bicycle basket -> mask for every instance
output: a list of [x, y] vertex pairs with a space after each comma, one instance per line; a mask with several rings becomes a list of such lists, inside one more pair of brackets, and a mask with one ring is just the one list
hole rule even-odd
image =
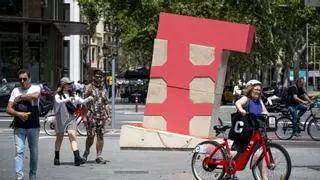
[[314, 116], [315, 117], [320, 118], [320, 108], [316, 107], [314, 107], [313, 109], [312, 107], [312, 112]]
[[275, 116], [268, 116], [266, 123], [267, 127], [267, 129], [266, 127], [267, 132], [273, 132], [277, 130], [277, 122], [276, 124], [277, 117]]

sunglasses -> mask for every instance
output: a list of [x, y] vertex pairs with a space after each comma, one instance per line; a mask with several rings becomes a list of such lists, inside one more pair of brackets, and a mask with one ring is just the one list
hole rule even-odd
[[28, 78], [20, 78], [18, 79], [20, 83], [21, 82], [27, 81]]
[[95, 75], [96, 78], [102, 78], [104, 76], [99, 75]]

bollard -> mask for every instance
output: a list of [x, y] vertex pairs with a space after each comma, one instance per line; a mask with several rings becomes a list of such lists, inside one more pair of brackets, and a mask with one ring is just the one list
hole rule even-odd
[[138, 111], [138, 96], [136, 96], [135, 99], [135, 106], [136, 104], [135, 109], [137, 113]]

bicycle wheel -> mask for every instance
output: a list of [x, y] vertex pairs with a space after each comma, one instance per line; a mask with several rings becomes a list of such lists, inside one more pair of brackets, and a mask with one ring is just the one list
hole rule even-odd
[[[291, 164], [291, 160], [289, 155], [285, 148], [278, 144], [274, 143], [268, 143], [267, 146], [267, 150], [269, 157], [271, 165], [270, 169], [266, 167], [266, 163], [262, 152], [262, 147], [261, 147], [255, 151], [252, 156], [251, 161], [251, 165], [253, 175], [255, 180], [260, 180], [262, 179], [261, 175], [262, 176], [266, 177], [263, 179], [276, 180], [280, 179], [287, 180], [288, 180], [290, 176], [291, 172], [292, 165]], [[259, 157], [256, 160], [255, 157]]]
[[310, 120], [307, 128], [307, 131], [309, 135], [312, 139], [316, 141], [320, 141], [320, 118], [314, 118], [316, 119], [312, 119], [311, 122]]
[[[209, 157], [215, 148], [219, 143], [218, 143], [214, 141], [205, 141], [197, 145], [196, 150], [198, 150], [199, 151], [195, 151], [192, 157], [191, 165], [193, 174], [196, 179], [198, 180], [202, 180], [213, 179], [218, 180], [222, 179], [225, 173], [224, 167], [220, 165], [211, 165], [205, 164], [204, 160]], [[215, 159], [223, 160], [227, 158], [227, 154], [224, 148], [222, 147], [218, 149], [218, 150], [213, 156], [212, 158]]]
[[276, 135], [279, 139], [284, 140], [288, 140], [292, 138], [293, 136], [293, 132], [292, 123], [291, 119], [290, 119], [287, 117], [279, 117], [281, 118], [277, 119], [277, 130], [275, 132]]
[[77, 132], [82, 136], [86, 136], [87, 134], [87, 130], [85, 124], [84, 125], [83, 121], [81, 117], [78, 117], [81, 119], [77, 119]]
[[45, 133], [50, 136], [55, 136], [56, 134], [55, 130], [56, 122], [55, 116], [47, 116], [45, 120], [43, 126]]

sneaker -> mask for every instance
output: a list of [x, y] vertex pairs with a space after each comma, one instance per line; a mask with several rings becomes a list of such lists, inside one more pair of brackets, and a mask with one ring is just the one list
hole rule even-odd
[[101, 164], [106, 164], [107, 161], [102, 158], [103, 157], [98, 157], [97, 159], [96, 157], [96, 161], [95, 159], [96, 163]]
[[300, 122], [298, 126], [300, 131], [302, 131], [304, 127], [305, 126], [301, 123]]
[[295, 132], [294, 134], [293, 132], [293, 136], [300, 137], [301, 136], [300, 133]]

